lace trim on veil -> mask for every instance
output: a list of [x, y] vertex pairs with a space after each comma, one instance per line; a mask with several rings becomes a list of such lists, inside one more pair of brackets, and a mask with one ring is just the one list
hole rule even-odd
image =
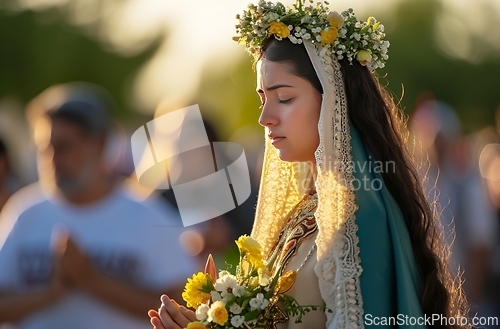
[[315, 154], [318, 170], [316, 188], [318, 192], [319, 204], [316, 216], [319, 232], [316, 242], [318, 247], [317, 262], [315, 270], [319, 280], [319, 287], [324, 301], [332, 313], [327, 312], [327, 328], [363, 328], [363, 303], [360, 286], [360, 279], [362, 268], [360, 263], [357, 231], [358, 227], [355, 221], [355, 213], [358, 208], [355, 202], [354, 188], [352, 184], [354, 180], [351, 147], [351, 138], [348, 120], [347, 103], [342, 75], [338, 61], [332, 58], [325, 48], [318, 52], [311, 43], [304, 43], [310, 58], [321, 82], [324, 91], [319, 124], [320, 144]]

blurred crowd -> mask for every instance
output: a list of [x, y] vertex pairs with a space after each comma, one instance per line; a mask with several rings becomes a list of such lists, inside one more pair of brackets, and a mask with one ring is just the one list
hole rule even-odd
[[450, 245], [452, 268], [456, 273], [462, 273], [463, 286], [471, 307], [471, 316], [498, 316], [500, 312], [500, 192], [500, 112], [499, 108], [496, 123], [472, 134], [464, 134], [460, 120], [454, 109], [447, 104], [436, 100], [430, 95], [426, 94], [410, 115], [409, 128], [415, 138], [415, 147], [416, 162], [420, 165], [429, 199], [433, 203], [440, 218], [446, 242]]
[[[109, 93], [101, 87], [86, 83], [70, 83], [51, 87], [40, 94], [27, 105], [22, 119], [6, 119], [10, 112], [1, 107], [0, 134], [0, 327], [27, 328], [150, 328], [147, 310], [158, 308], [160, 295], [164, 293], [179, 301], [185, 279], [203, 268], [208, 255], [213, 254], [219, 267], [234, 261], [237, 256], [233, 241], [241, 234], [249, 234], [252, 225], [259, 175], [259, 158], [262, 140], [239, 140], [244, 146], [251, 174], [251, 195], [242, 205], [217, 218], [187, 227], [183, 227], [174, 190], [141, 187], [135, 174], [131, 148], [131, 134], [139, 127], [125, 128], [111, 117], [115, 103]], [[447, 241], [452, 244], [453, 271], [463, 272], [465, 290], [472, 307], [472, 314], [496, 317], [500, 312], [500, 110], [495, 124], [473, 134], [465, 135], [459, 118], [449, 105], [428, 97], [417, 105], [410, 115], [409, 127], [414, 139], [416, 160], [422, 165], [421, 174], [425, 181], [429, 199], [437, 205]], [[193, 179], [198, 178], [197, 166], [205, 165], [206, 159], [192, 158], [185, 168]], [[209, 142], [219, 141], [216, 123], [204, 121]]]
[[[231, 259], [233, 242], [239, 235], [251, 231], [255, 194], [234, 210], [211, 220], [193, 220], [199, 224], [183, 227], [173, 189], [152, 189], [139, 186], [131, 154], [130, 135], [111, 115], [115, 103], [109, 92], [94, 84], [76, 82], [49, 87], [30, 102], [25, 111], [30, 137], [25, 145], [15, 145], [17, 131], [11, 127], [0, 127], [0, 326], [19, 328], [150, 328], [147, 310], [159, 308], [161, 295], [165, 294], [176, 300], [181, 300], [181, 293], [187, 278], [201, 269], [210, 253], [222, 267], [227, 259]], [[18, 147], [31, 150], [36, 166], [36, 173], [22, 172], [13, 155]], [[205, 159], [197, 159], [195, 153], [182, 168], [187, 179], [197, 179]], [[219, 140], [215, 128], [208, 122], [204, 122], [206, 133], [211, 142]], [[203, 209], [198, 209], [190, 215], [203, 218]]]

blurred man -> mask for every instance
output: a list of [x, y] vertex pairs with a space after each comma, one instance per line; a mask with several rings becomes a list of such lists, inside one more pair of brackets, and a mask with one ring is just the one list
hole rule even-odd
[[165, 217], [146, 205], [133, 200], [110, 176], [106, 162], [106, 139], [111, 122], [108, 112], [112, 103], [107, 93], [99, 87], [90, 84], [74, 83], [50, 88], [31, 102], [28, 111], [34, 130], [34, 136], [38, 151], [40, 183], [25, 188], [11, 198], [2, 213], [3, 220], [9, 227], [0, 230], [0, 322], [17, 322], [20, 329], [105, 328], [135, 329], [150, 328], [147, 310], [158, 307], [160, 294], [166, 293], [175, 298], [179, 298], [182, 285], [194, 270], [190, 259], [179, 246], [178, 239], [181, 228], [169, 224]]

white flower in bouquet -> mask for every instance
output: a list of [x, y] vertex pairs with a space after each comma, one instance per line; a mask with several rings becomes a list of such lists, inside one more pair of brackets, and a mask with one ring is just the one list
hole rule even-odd
[[200, 321], [203, 321], [207, 319], [208, 315], [209, 314], [207, 314], [210, 308], [207, 304], [201, 304], [197, 309], [195, 313], [196, 314], [196, 318]]
[[239, 287], [237, 280], [237, 278], [233, 275], [232, 275], [228, 273], [218, 278], [214, 285], [214, 287], [217, 291], [224, 292], [232, 291], [236, 288]]
[[237, 315], [231, 318], [231, 325], [237, 328], [241, 326], [244, 322], [245, 319], [244, 316]]
[[241, 297], [246, 293], [246, 289], [245, 288], [241, 286], [237, 286], [237, 287], [233, 289], [232, 293], [233, 293], [235, 297]]
[[241, 306], [235, 303], [231, 305], [229, 311], [232, 313], [237, 315], [241, 313], [242, 311], [242, 310]]
[[213, 292], [210, 292], [212, 302], [219, 301], [223, 300], [222, 299], [221, 295], [220, 293], [216, 291], [211, 291]]
[[251, 299], [249, 303], [249, 306], [250, 304], [252, 310], [260, 309], [264, 310], [269, 304], [269, 300], [265, 299], [263, 294], [262, 293], [258, 293], [256, 297]]

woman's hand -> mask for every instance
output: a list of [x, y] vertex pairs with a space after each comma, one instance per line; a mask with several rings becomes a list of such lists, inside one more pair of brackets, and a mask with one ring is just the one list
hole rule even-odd
[[162, 304], [158, 311], [151, 310], [147, 313], [150, 317], [150, 321], [154, 328], [155, 329], [181, 329], [186, 328], [189, 323], [192, 322], [197, 321], [196, 316], [194, 312], [180, 305], [166, 295], [162, 295], [161, 298]]

